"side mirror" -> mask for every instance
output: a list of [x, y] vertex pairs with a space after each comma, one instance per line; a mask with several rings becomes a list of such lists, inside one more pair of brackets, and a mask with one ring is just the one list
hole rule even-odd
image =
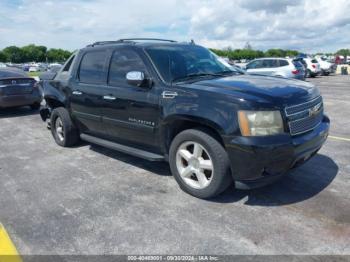
[[128, 84], [140, 87], [149, 87], [150, 85], [149, 79], [146, 78], [143, 72], [139, 71], [131, 71], [126, 74], [127, 84], [128, 82]]

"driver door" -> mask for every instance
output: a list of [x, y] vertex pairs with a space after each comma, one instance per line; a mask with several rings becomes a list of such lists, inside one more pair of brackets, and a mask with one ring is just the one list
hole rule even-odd
[[108, 77], [108, 89], [104, 89], [102, 110], [103, 122], [107, 127], [109, 135], [112, 140], [131, 143], [148, 147], [152, 147], [158, 143], [155, 135], [160, 112], [159, 107], [159, 97], [155, 88], [149, 87], [140, 87], [132, 85], [127, 82], [126, 75], [128, 72], [135, 71], [143, 72], [146, 77], [150, 75], [144, 62], [140, 55], [132, 49], [120, 47], [113, 52], [110, 63]]

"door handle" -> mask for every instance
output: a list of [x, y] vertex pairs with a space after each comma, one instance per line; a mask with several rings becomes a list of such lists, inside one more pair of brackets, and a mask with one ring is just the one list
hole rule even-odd
[[80, 95], [84, 94], [80, 91], [76, 90], [71, 93], [74, 95]]
[[162, 97], [166, 99], [172, 99], [176, 97], [177, 95], [178, 97], [178, 93], [177, 92], [167, 91], [163, 91], [162, 93]]
[[116, 100], [116, 97], [110, 95], [106, 95], [102, 97], [104, 98], [102, 99], [107, 100]]

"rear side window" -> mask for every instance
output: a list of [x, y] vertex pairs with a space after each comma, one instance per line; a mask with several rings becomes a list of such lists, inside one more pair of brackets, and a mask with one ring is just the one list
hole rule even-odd
[[79, 72], [79, 78], [80, 82], [91, 84], [98, 84], [105, 83], [106, 81], [106, 75], [105, 64], [107, 56], [107, 53], [104, 51], [96, 51], [92, 52], [89, 52], [84, 55], [81, 62]]
[[267, 59], [263, 60], [263, 68], [274, 68], [278, 66], [277, 64], [277, 60], [273, 59]]
[[299, 61], [293, 61], [293, 65], [297, 68], [303, 68], [303, 64]]
[[69, 71], [73, 61], [75, 57], [75, 55], [71, 57], [65, 65], [62, 71], [63, 72], [68, 72]]
[[29, 77], [24, 73], [26, 72], [21, 72], [16, 70], [4, 69], [5, 70], [0, 70], [0, 78], [7, 78], [24, 77]]
[[123, 85], [127, 84], [126, 78], [126, 74], [131, 71], [142, 71], [146, 76], [146, 67], [144, 63], [140, 57], [135, 51], [131, 50], [118, 50], [114, 52], [110, 63], [109, 76], [108, 83], [113, 86]]
[[311, 62], [313, 63], [317, 63], [319, 62], [315, 59], [312, 59]]
[[280, 67], [287, 66], [289, 65], [288, 61], [284, 60], [279, 60], [279, 65]]

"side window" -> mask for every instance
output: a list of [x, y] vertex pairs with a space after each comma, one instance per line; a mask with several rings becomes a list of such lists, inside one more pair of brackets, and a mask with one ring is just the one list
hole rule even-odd
[[73, 56], [68, 60], [64, 66], [63, 70], [61, 71], [63, 72], [67, 72], [69, 71], [73, 61], [75, 57], [75, 55]]
[[263, 63], [262, 67], [265, 68], [272, 68], [277, 67], [277, 65], [276, 60], [272, 59], [265, 59], [264, 61], [263, 59]]
[[144, 63], [138, 54], [132, 50], [116, 50], [113, 54], [110, 64], [108, 84], [113, 86], [126, 85], [127, 83], [126, 78], [126, 74], [131, 71], [140, 71], [146, 74], [146, 67]]
[[279, 65], [280, 67], [287, 66], [289, 65], [288, 61], [284, 60], [279, 60]]
[[106, 77], [105, 64], [107, 56], [107, 53], [104, 51], [93, 51], [85, 54], [82, 59], [80, 66], [79, 73], [79, 78], [80, 82], [84, 83], [93, 84], [98, 84], [105, 83], [106, 81]]
[[247, 69], [257, 69], [262, 67], [263, 60], [255, 60], [257, 61], [253, 61], [247, 65]]

